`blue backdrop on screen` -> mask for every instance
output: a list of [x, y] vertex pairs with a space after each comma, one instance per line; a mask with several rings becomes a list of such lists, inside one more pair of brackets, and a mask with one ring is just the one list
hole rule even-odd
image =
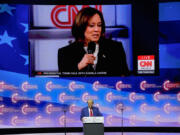
[[[122, 107], [124, 107], [123, 114], [123, 122], [124, 126], [167, 126], [180, 127], [180, 77], [179, 65], [170, 68], [165, 66], [166, 61], [161, 58], [164, 54], [163, 49], [160, 51], [160, 63], [164, 67], [160, 69], [160, 76], [146, 76], [116, 77], [99, 77], [73, 78], [29, 77], [29, 47], [28, 43], [29, 7], [28, 5], [12, 5], [2, 4], [0, 7], [0, 74], [0, 127], [63, 127], [65, 116], [68, 127], [77, 127], [82, 126], [80, 119], [80, 114], [81, 108], [86, 106], [86, 102], [89, 98], [95, 100], [95, 106], [99, 107], [100, 110], [105, 118], [105, 126], [121, 126], [122, 111]], [[179, 54], [175, 55], [173, 50], [167, 54], [175, 59], [179, 59]]]

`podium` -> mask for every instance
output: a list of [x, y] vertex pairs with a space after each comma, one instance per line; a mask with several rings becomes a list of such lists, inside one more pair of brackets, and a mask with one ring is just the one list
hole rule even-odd
[[83, 117], [82, 122], [83, 120], [83, 129], [84, 135], [104, 135], [104, 117]]

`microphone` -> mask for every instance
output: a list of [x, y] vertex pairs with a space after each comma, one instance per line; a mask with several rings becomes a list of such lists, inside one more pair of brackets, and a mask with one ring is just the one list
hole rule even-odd
[[[87, 47], [88, 54], [93, 54], [95, 50], [96, 45], [95, 42], [89, 42], [88, 45], [88, 49]], [[94, 71], [94, 69], [90, 63], [88, 66], [88, 71]]]
[[88, 49], [87, 47], [88, 54], [93, 54], [95, 50], [96, 45], [95, 42], [89, 42], [88, 45]]

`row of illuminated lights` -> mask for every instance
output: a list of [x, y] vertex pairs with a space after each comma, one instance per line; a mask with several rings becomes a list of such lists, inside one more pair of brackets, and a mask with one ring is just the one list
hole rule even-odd
[[[168, 91], [172, 89], [180, 88], [180, 82], [172, 82], [169, 80], [164, 81], [162, 85], [160, 85], [153, 83], [149, 83], [145, 80], [142, 80], [139, 85], [140, 89], [144, 91], [149, 88], [161, 88], [165, 90], [166, 91]], [[81, 89], [85, 89], [85, 85], [74, 81], [70, 81], [68, 85], [69, 86], [63, 86], [62, 84], [51, 82], [53, 81], [48, 81], [45, 85], [45, 87], [47, 91], [51, 91], [55, 89], [68, 89], [73, 92], [73, 91]], [[107, 84], [102, 84], [102, 83], [98, 81], [94, 81], [94, 83], [92, 85], [92, 89], [95, 91], [97, 91], [101, 89], [110, 88], [115, 89], [119, 91], [123, 89], [131, 89], [133, 84], [125, 83], [122, 81], [117, 81], [115, 85], [116, 86], [110, 86]], [[38, 90], [38, 85], [29, 83], [30, 82], [26, 81], [22, 83], [21, 86], [20, 86], [23, 91], [26, 92], [29, 90]], [[1, 81], [0, 84], [0, 91], [8, 90], [12, 90], [13, 91], [18, 90], [18, 87], [15, 86], [11, 84], [8, 84], [3, 81]]]
[[[40, 92], [36, 93], [33, 97], [32, 99], [26, 95], [20, 95], [20, 94], [15, 92], [11, 95], [10, 99], [13, 104], [20, 102], [23, 102], [31, 100], [39, 104], [39, 103], [46, 102], [51, 102], [53, 101], [61, 103], [81, 101], [85, 103], [86, 103], [88, 99], [96, 100], [100, 100], [99, 99], [101, 95], [95, 94], [90, 94], [89, 92], [85, 92], [81, 94], [83, 95], [67, 94], [66, 92], [62, 92], [58, 94], [57, 93], [57, 97], [53, 97], [50, 95], [44, 95]], [[112, 92], [107, 92], [105, 96], [104, 95], [105, 101], [107, 101], [109, 103], [113, 103], [113, 101], [129, 101], [133, 103], [134, 103], [137, 101], [143, 101], [147, 100], [148, 96], [151, 96], [151, 94], [146, 94], [146, 95], [142, 93], [131, 92], [126, 96], [120, 93], [118, 94], [116, 94]], [[166, 101], [173, 101], [180, 102], [180, 92], [179, 92], [176, 94], [163, 94], [159, 91], [157, 91], [153, 94], [152, 94], [152, 98], [155, 102]], [[0, 96], [0, 102], [4, 102], [8, 99], [5, 100], [3, 96]]]
[[[180, 106], [178, 105], [173, 105], [169, 103], [166, 103], [161, 107], [153, 105], [149, 105], [146, 103], [141, 103], [143, 104], [139, 105], [139, 111], [143, 114], [155, 112], [154, 113], [160, 112], [164, 112], [168, 115], [172, 113], [179, 113], [180, 115]], [[0, 105], [0, 115], [5, 115], [8, 113], [12, 113], [10, 114], [17, 113], [25, 115], [32, 115], [32, 113], [36, 114], [40, 112], [39, 108], [40, 109], [42, 109], [42, 105], [41, 107], [37, 106], [33, 106], [29, 105], [26, 103], [24, 103], [20, 108], [16, 108], [8, 106], [7, 106], [3, 104]], [[46, 106], [45, 104], [44, 111], [42, 111], [46, 114], [50, 114], [63, 112], [67, 112], [73, 115], [73, 114], [80, 113], [82, 108], [82, 107], [77, 106], [76, 104], [72, 104], [66, 107], [62, 106], [59, 106], [51, 104], [47, 104]], [[99, 105], [100, 104], [95, 104], [96, 108], [97, 106], [101, 112], [113, 112], [118, 114], [122, 114], [122, 111], [126, 113], [131, 113], [135, 111], [135, 107], [137, 111], [137, 107], [138, 106], [134, 107], [127, 105], [122, 104], [124, 103], [119, 103], [115, 105], [114, 104], [114, 109], [111, 105], [111, 107]]]
[[[33, 125], [40, 126], [42, 125], [43, 126], [47, 125], [50, 126], [52, 125], [63, 126], [66, 124], [66, 126], [71, 125], [69, 126], [73, 125], [77, 126], [81, 124], [82, 122], [81, 123], [79, 116], [78, 118], [74, 117], [68, 117], [68, 116], [64, 114], [60, 114], [54, 118], [48, 117], [49, 116], [38, 115], [33, 118], [28, 117], [20, 116], [15, 115], [10, 117], [9, 120], [10, 120], [8, 124], [7, 121], [7, 119], [5, 120], [4, 121], [1, 117], [0, 120], [0, 124], [3, 125], [3, 124], [15, 126], [24, 126], [28, 125], [33, 126]], [[132, 114], [127, 117], [124, 117], [123, 119], [127, 121], [124, 121], [124, 125], [140, 125], [149, 122], [152, 124], [161, 125], [165, 124], [170, 123], [171, 126], [176, 125], [180, 125], [180, 115], [175, 118], [165, 117], [160, 114], [153, 115], [150, 121], [148, 117], [143, 117], [139, 115], [133, 114]], [[121, 126], [122, 118], [122, 117], [120, 116], [115, 116], [111, 114], [110, 114], [105, 117], [105, 122], [104, 120], [105, 125], [116, 125]], [[5, 122], [6, 120], [6, 123], [3, 122]], [[171, 124], [174, 123], [173, 125]]]

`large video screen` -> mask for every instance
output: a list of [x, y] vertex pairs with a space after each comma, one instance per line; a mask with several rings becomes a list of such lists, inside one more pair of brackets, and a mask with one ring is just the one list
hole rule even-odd
[[[69, 77], [106, 76], [120, 76], [118, 77], [137, 75], [157, 75], [159, 70], [158, 51], [158, 44], [157, 40], [156, 31], [153, 32], [147, 29], [147, 35], [148, 37], [146, 41], [140, 40], [141, 41], [135, 40], [141, 36], [144, 38], [143, 34], [138, 36], [138, 32], [146, 32], [137, 25], [132, 23], [138, 19], [132, 15], [135, 13], [132, 10], [132, 4], [123, 4], [109, 5], [104, 5], [31, 5], [30, 16], [29, 44], [30, 54], [30, 76], [38, 76]], [[85, 48], [86, 44], [78, 41], [80, 40], [75, 38], [82, 30], [82, 26], [73, 34], [75, 23], [74, 19], [80, 10], [87, 7], [91, 7], [101, 12], [103, 16], [105, 24], [104, 25], [105, 32], [99, 38], [97, 42], [96, 49], [93, 53], [95, 59], [93, 64], [86, 64], [87, 62], [85, 55], [89, 52]], [[148, 23], [147, 26], [157, 30], [157, 20]], [[146, 18], [143, 19], [141, 14], [141, 23], [145, 22]], [[152, 43], [148, 40], [155, 40]], [[136, 27], [140, 28], [136, 32]]]
[[[131, 4], [126, 4], [122, 5], [33, 5], [30, 14], [30, 21], [32, 21], [30, 28], [29, 34], [30, 50], [30, 62], [31, 76], [55, 76], [59, 77], [64, 76], [70, 77], [75, 76], [75, 77], [80, 76], [125, 76], [129, 75], [132, 70], [133, 65], [132, 54], [132, 8]], [[81, 43], [73, 37], [71, 31], [74, 21], [75, 17], [80, 10], [88, 7], [92, 7], [99, 11], [103, 14], [105, 25], [105, 36], [99, 38], [97, 47], [99, 51], [94, 51], [94, 56], [96, 53], [96, 64], [92, 65], [91, 64], [87, 65], [81, 69], [77, 69], [79, 63], [85, 63], [83, 59], [88, 52], [86, 53], [81, 45]], [[95, 30], [92, 34], [96, 35], [95, 34], [99, 32]], [[93, 70], [87, 69], [91, 66], [93, 66]], [[77, 30], [77, 33], [80, 33], [80, 30]], [[83, 46], [86, 44], [82, 42]], [[77, 20], [80, 22], [82, 20]]]
[[[180, 2], [170, 2], [168, 3], [160, 3], [156, 5], [149, 3], [144, 5], [132, 3], [119, 3], [99, 5], [62, 5], [14, 4], [1, 4], [0, 7], [0, 92], [0, 128], [27, 127], [25, 128], [40, 127], [82, 127], [82, 122], [80, 118], [81, 109], [87, 106], [87, 100], [90, 99], [94, 100], [94, 106], [98, 107], [104, 118], [104, 123], [105, 127], [119, 127], [123, 126], [128, 127], [146, 126], [153, 127], [180, 127], [180, 90], [180, 79], [179, 48], [179, 34], [180, 18], [179, 14], [180, 6]], [[115, 75], [111, 76], [106, 75], [94, 76], [77, 76], [73, 73], [66, 77], [61, 76], [58, 65], [58, 50], [74, 42], [71, 32], [72, 19], [81, 9], [89, 6], [97, 9], [103, 14], [106, 26], [106, 31], [105, 35], [108, 40], [112, 40], [117, 43], [122, 43], [122, 47], [125, 53], [127, 66], [131, 74], [128, 76]], [[159, 23], [159, 30], [157, 26], [156, 18]]]

